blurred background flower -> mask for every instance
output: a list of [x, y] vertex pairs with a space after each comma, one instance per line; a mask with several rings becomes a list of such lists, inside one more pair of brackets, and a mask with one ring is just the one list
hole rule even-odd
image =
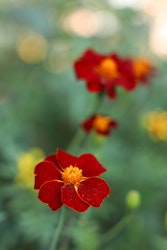
[[18, 157], [16, 164], [17, 168], [17, 172], [15, 178], [15, 182], [23, 188], [28, 188], [32, 190], [34, 189], [34, 171], [36, 164], [43, 160], [44, 160], [44, 153], [41, 149], [35, 148], [34, 148], [27, 152], [21, 153]]
[[156, 110], [151, 112], [146, 115], [145, 116], [145, 126], [148, 131], [148, 132], [151, 137], [152, 138], [156, 140], [167, 140], [167, 112], [165, 111], [160, 110]]

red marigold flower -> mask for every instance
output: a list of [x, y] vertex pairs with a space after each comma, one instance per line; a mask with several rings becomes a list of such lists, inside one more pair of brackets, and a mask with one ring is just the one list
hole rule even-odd
[[89, 48], [79, 59], [74, 62], [74, 68], [76, 75], [77, 79], [82, 79], [86, 81], [88, 91], [97, 93], [101, 92], [106, 91], [109, 98], [116, 98], [116, 86], [120, 86], [129, 91], [135, 88], [136, 86], [135, 78], [133, 68], [132, 61], [129, 59], [124, 59], [113, 53], [114, 54], [105, 55], [99, 54]]
[[39, 189], [38, 198], [43, 202], [48, 204], [50, 208], [54, 211], [60, 208], [64, 205], [78, 212], [83, 212], [87, 210], [90, 206], [96, 207], [100, 207], [102, 201], [110, 194], [110, 189], [107, 183], [102, 179], [98, 177], [107, 170], [97, 161], [97, 159], [91, 154], [83, 154], [78, 157], [71, 155], [60, 149], [58, 149], [56, 154], [50, 155], [43, 161], [38, 164], [35, 168], [35, 182], [34, 189]]
[[90, 117], [84, 121], [83, 121], [81, 125], [83, 129], [87, 132], [94, 130], [99, 134], [101, 135], [108, 136], [113, 128], [115, 128], [119, 125], [118, 124], [115, 120], [112, 119], [108, 116], [101, 115], [97, 114]]
[[144, 58], [137, 58], [133, 60], [133, 65], [135, 76], [137, 80], [143, 83], [148, 83], [149, 80], [151, 76], [153, 76], [155, 73], [155, 69], [154, 67], [148, 59]]

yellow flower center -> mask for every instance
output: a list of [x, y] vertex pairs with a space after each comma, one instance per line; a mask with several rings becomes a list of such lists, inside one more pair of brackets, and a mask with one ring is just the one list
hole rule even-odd
[[107, 130], [110, 122], [111, 122], [111, 119], [109, 117], [105, 117], [100, 115], [97, 115], [94, 120], [93, 125], [94, 128], [103, 132]]
[[108, 79], [112, 78], [117, 77], [119, 73], [118, 74], [117, 66], [114, 60], [110, 58], [105, 58], [107, 59], [103, 59], [99, 66], [98, 65], [95, 69], [95, 71], [99, 73], [100, 75], [101, 76]]
[[138, 77], [140, 77], [144, 75], [148, 72], [149, 72], [151, 66], [149, 61], [145, 59], [135, 59], [133, 63], [135, 75]]
[[71, 184], [75, 186], [78, 186], [80, 183], [83, 177], [82, 173], [82, 169], [77, 168], [79, 167], [75, 167], [71, 165], [65, 169], [63, 173], [62, 171], [62, 178], [65, 184]]

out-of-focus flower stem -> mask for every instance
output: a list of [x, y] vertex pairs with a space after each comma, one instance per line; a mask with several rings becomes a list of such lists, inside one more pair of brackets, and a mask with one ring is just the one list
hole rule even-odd
[[60, 210], [60, 215], [58, 223], [56, 226], [56, 229], [51, 242], [49, 250], [56, 250], [58, 249], [57, 247], [59, 242], [61, 231], [62, 233], [62, 228], [63, 228], [66, 217], [67, 208], [66, 207], [62, 207], [61, 212]]
[[[80, 148], [85, 144], [87, 137], [88, 139], [89, 133], [85, 133], [82, 129], [82, 128], [79, 127], [75, 133], [67, 149], [70, 154], [71, 152], [74, 153], [74, 150], [76, 154]], [[104, 93], [101, 93], [97, 95], [94, 102], [92, 106], [88, 111], [88, 115], [92, 115], [96, 113], [98, 113], [98, 111], [102, 103], [103, 97], [104, 97]]]
[[133, 214], [131, 213], [127, 215], [122, 218], [115, 226], [108, 230], [105, 234], [101, 236], [101, 244], [105, 243], [114, 238], [121, 233], [122, 230], [129, 224], [132, 219]]

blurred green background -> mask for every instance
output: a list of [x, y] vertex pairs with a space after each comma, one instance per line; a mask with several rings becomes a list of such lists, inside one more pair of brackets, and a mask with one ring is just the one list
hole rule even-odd
[[[28, 179], [32, 180], [31, 170], [36, 159], [32, 155], [33, 149], [42, 150], [44, 155], [55, 152], [57, 147], [66, 150], [80, 123], [87, 115], [95, 100], [95, 95], [88, 93], [83, 82], [76, 80], [73, 70], [73, 62], [88, 48], [92, 48], [101, 53], [116, 52], [123, 56], [141, 57], [149, 57], [158, 69], [157, 75], [148, 86], [140, 86], [133, 92], [128, 93], [120, 90], [116, 100], [105, 99], [100, 111], [110, 115], [119, 121], [119, 126], [106, 141], [102, 141], [92, 135], [87, 142], [81, 153], [87, 152], [94, 153], [108, 170], [104, 177], [110, 184], [112, 191], [110, 196], [99, 209], [91, 208], [85, 213], [75, 219], [75, 224], [65, 230], [66, 235], [71, 234], [70, 243], [63, 236], [60, 249], [89, 250], [99, 249], [112, 250], [167, 250], [167, 242], [167, 141], [152, 140], [142, 123], [142, 118], [145, 113], [158, 109], [167, 110], [167, 80], [166, 61], [167, 49], [164, 42], [165, 34], [158, 30], [158, 23], [167, 28], [165, 20], [160, 24], [161, 11], [165, 12], [165, 1], [160, 1], [157, 9], [154, 1], [150, 1], [150, 5], [145, 5], [146, 1], [82, 0], [47, 0], [0, 0], [0, 7], [0, 173], [0, 250], [48, 250], [49, 243], [59, 217], [59, 212], [52, 212], [47, 206], [38, 201], [36, 192], [26, 185]], [[125, 201], [127, 194], [130, 190], [137, 190], [141, 197], [141, 203], [138, 209], [131, 214]], [[24, 168], [30, 165], [29, 172], [24, 172]], [[17, 177], [22, 170], [24, 176]], [[128, 214], [133, 216], [126, 220]], [[68, 248], [64, 242], [69, 243]]]

